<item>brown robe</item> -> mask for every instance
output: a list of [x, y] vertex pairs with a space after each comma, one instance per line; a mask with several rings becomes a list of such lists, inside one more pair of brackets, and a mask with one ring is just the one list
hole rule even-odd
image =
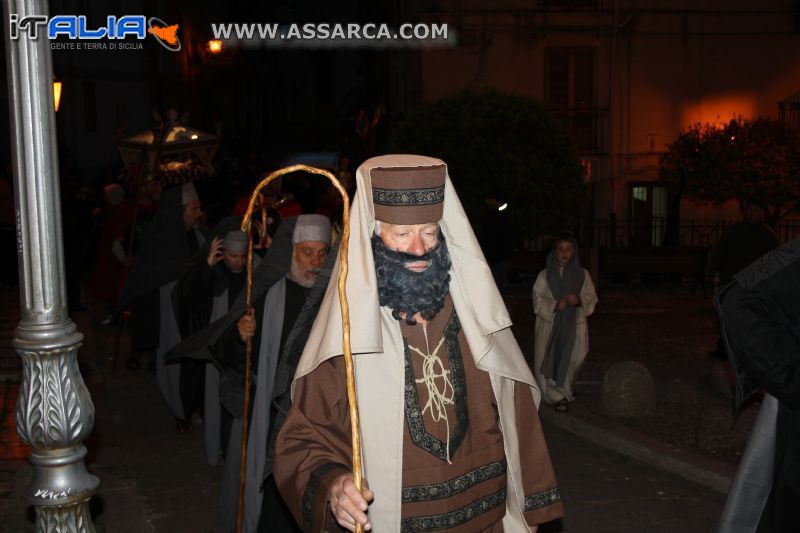
[[[449, 295], [445, 307], [427, 324], [427, 343], [422, 325], [410, 326], [401, 321], [406, 357], [405, 429], [404, 433], [401, 523], [401, 531], [502, 531], [501, 523], [506, 509], [506, 471], [508, 467], [521, 469], [525, 495], [525, 519], [532, 526], [563, 516], [563, 508], [534, 401], [527, 387], [518, 387], [515, 396], [515, 410], [521, 460], [521, 465], [507, 465], [499, 426], [497, 405], [488, 374], [478, 369], [463, 334]], [[343, 357], [335, 357], [324, 362], [312, 373], [297, 381], [293, 404], [278, 440], [274, 472], [277, 484], [295, 518], [305, 531], [339, 530], [329, 510], [327, 496], [331, 482], [339, 475], [350, 471], [350, 429]], [[452, 384], [453, 403], [446, 405], [447, 421], [434, 422], [431, 411], [425, 408], [429, 398], [428, 388], [424, 382], [414, 382], [423, 378], [423, 358], [409, 346], [429, 354], [445, 336], [437, 353], [445, 372]], [[434, 379], [435, 387], [442, 389], [443, 379]], [[449, 451], [447, 446], [449, 422]]]

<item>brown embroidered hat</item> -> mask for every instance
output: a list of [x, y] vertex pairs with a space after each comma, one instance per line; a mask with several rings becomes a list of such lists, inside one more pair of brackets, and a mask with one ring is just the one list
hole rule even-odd
[[374, 208], [376, 220], [393, 224], [419, 224], [437, 222], [442, 218], [446, 169], [445, 165], [419, 167], [379, 167], [372, 169], [370, 173]]

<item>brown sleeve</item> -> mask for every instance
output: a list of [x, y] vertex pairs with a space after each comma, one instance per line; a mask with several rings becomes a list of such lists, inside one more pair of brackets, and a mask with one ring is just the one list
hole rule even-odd
[[350, 428], [343, 358], [338, 357], [325, 361], [313, 372], [297, 381], [293, 403], [277, 439], [274, 467], [274, 477], [280, 492], [296, 520], [305, 532], [338, 531], [339, 527], [328, 509], [328, 490], [334, 478], [351, 470]]
[[524, 504], [524, 515], [529, 526], [535, 526], [564, 516], [564, 509], [538, 413], [530, 387], [522, 383], [517, 383], [515, 389], [515, 411], [520, 454], [522, 480], [525, 497]]

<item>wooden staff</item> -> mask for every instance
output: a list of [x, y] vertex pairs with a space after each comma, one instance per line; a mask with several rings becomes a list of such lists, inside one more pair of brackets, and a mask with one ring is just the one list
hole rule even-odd
[[[343, 228], [339, 249], [340, 269], [337, 282], [342, 319], [342, 330], [343, 352], [345, 360], [347, 392], [352, 435], [352, 458], [354, 483], [358, 491], [362, 491], [362, 477], [360, 427], [353, 362], [350, 339], [350, 330], [349, 307], [345, 289], [348, 267], [348, 249], [350, 232], [349, 217], [349, 197], [346, 191], [331, 172], [314, 167], [300, 164], [283, 168], [271, 173], [258, 184], [251, 196], [249, 204], [240, 229], [250, 236], [252, 214], [256, 207], [256, 202], [260, 191], [273, 180], [285, 174], [301, 171], [319, 175], [328, 179], [341, 195], [343, 202]], [[245, 381], [239, 489], [237, 520], [237, 533], [242, 533], [244, 510], [244, 498], [247, 444], [249, 430], [250, 380], [252, 353], [252, 339], [248, 339], [246, 345]], [[252, 313], [253, 243], [249, 237], [248, 242], [246, 291], [246, 311]], [[363, 527], [357, 524], [355, 533], [363, 533]]]
[[266, 241], [268, 233], [268, 206], [266, 200], [262, 194], [259, 198], [260, 203], [261, 217], [261, 225], [259, 231], [259, 243], [261, 247], [266, 246]]

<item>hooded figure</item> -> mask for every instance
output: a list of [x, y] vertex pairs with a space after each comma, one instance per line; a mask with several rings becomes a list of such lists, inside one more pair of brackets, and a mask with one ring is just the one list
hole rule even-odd
[[[240, 230], [242, 216], [229, 216], [219, 222], [212, 231], [210, 245], [202, 247], [207, 253], [186, 271], [176, 285], [172, 294], [172, 301], [176, 314], [181, 337], [185, 339], [226, 315], [229, 309], [244, 288], [246, 280], [245, 266], [248, 241], [245, 233]], [[181, 381], [189, 390], [182, 391], [183, 402], [190, 404], [189, 410], [198, 408], [201, 401], [203, 405], [204, 428], [207, 460], [211, 466], [216, 464], [222, 449], [223, 438], [228, 438], [223, 428], [229, 428], [229, 421], [223, 421], [219, 398], [219, 373], [215, 365], [201, 361], [183, 362], [183, 371], [189, 372], [194, 378]], [[254, 256], [254, 266], [258, 266], [261, 257]]]
[[588, 352], [589, 344], [587, 318], [593, 314], [598, 299], [589, 273], [580, 266], [577, 243], [572, 233], [565, 233], [558, 237], [546, 261], [546, 268], [540, 272], [533, 286], [533, 306], [536, 317], [535, 331], [534, 371], [544, 402], [556, 405], [556, 410], [565, 411], [573, 400], [572, 386]]
[[120, 299], [117, 311], [121, 312], [136, 298], [149, 291], [160, 287], [167, 283], [177, 280], [202, 252], [201, 248], [207, 237], [207, 230], [195, 220], [187, 229], [186, 216], [189, 209], [197, 209], [202, 216], [199, 206], [199, 198], [193, 185], [189, 183], [164, 192], [156, 215], [148, 225], [142, 238]]
[[733, 276], [733, 281], [718, 292], [717, 301], [724, 342], [736, 379], [736, 409], [762, 387], [765, 392], [761, 408], [729, 493], [718, 531], [722, 533], [773, 533], [795, 531], [800, 523], [800, 373], [800, 245], [800, 239], [796, 239], [767, 254]]
[[181, 365], [164, 366], [164, 354], [180, 341], [179, 319], [173, 306], [172, 291], [177, 281], [188, 267], [204, 256], [207, 231], [200, 225], [202, 214], [199, 198], [193, 185], [188, 184], [165, 191], [157, 214], [147, 227], [131, 268], [117, 310], [118, 314], [134, 302], [131, 324], [132, 345], [141, 349], [156, 347], [156, 375], [159, 388], [172, 413], [178, 421], [179, 432], [189, 424], [187, 420], [191, 413], [186, 413], [181, 396]]
[[[228, 216], [221, 220], [211, 231], [208, 242], [199, 248], [201, 253], [194, 254], [193, 262], [181, 276], [172, 294], [173, 305], [178, 316], [178, 323], [182, 339], [186, 339], [227, 313], [229, 305], [225, 304], [225, 311], [212, 319], [214, 299], [224, 292], [232, 305], [245, 283], [245, 265], [248, 240], [246, 234], [239, 229], [243, 217], [237, 216]], [[260, 258], [254, 257], [256, 267], [260, 262]], [[234, 290], [228, 292], [229, 287]]]
[[[276, 445], [275, 481], [303, 531], [326, 531], [344, 523], [351, 530], [356, 520], [379, 532], [444, 530], [473, 531], [518, 531], [562, 516], [563, 508], [537, 413], [540, 392], [511, 332], [511, 321], [441, 159], [409, 155], [387, 155], [367, 160], [357, 171], [357, 191], [350, 222], [349, 269], [346, 287], [350, 310], [351, 336], [361, 421], [364, 472], [369, 488], [362, 493], [371, 502], [367, 517], [344, 491], [352, 487], [350, 431], [342, 346], [342, 320], [336, 283], [330, 283], [295, 374], [293, 403]], [[393, 246], [386, 242], [413, 238], [414, 246]], [[331, 277], [336, 279], [340, 266], [338, 259]]]

